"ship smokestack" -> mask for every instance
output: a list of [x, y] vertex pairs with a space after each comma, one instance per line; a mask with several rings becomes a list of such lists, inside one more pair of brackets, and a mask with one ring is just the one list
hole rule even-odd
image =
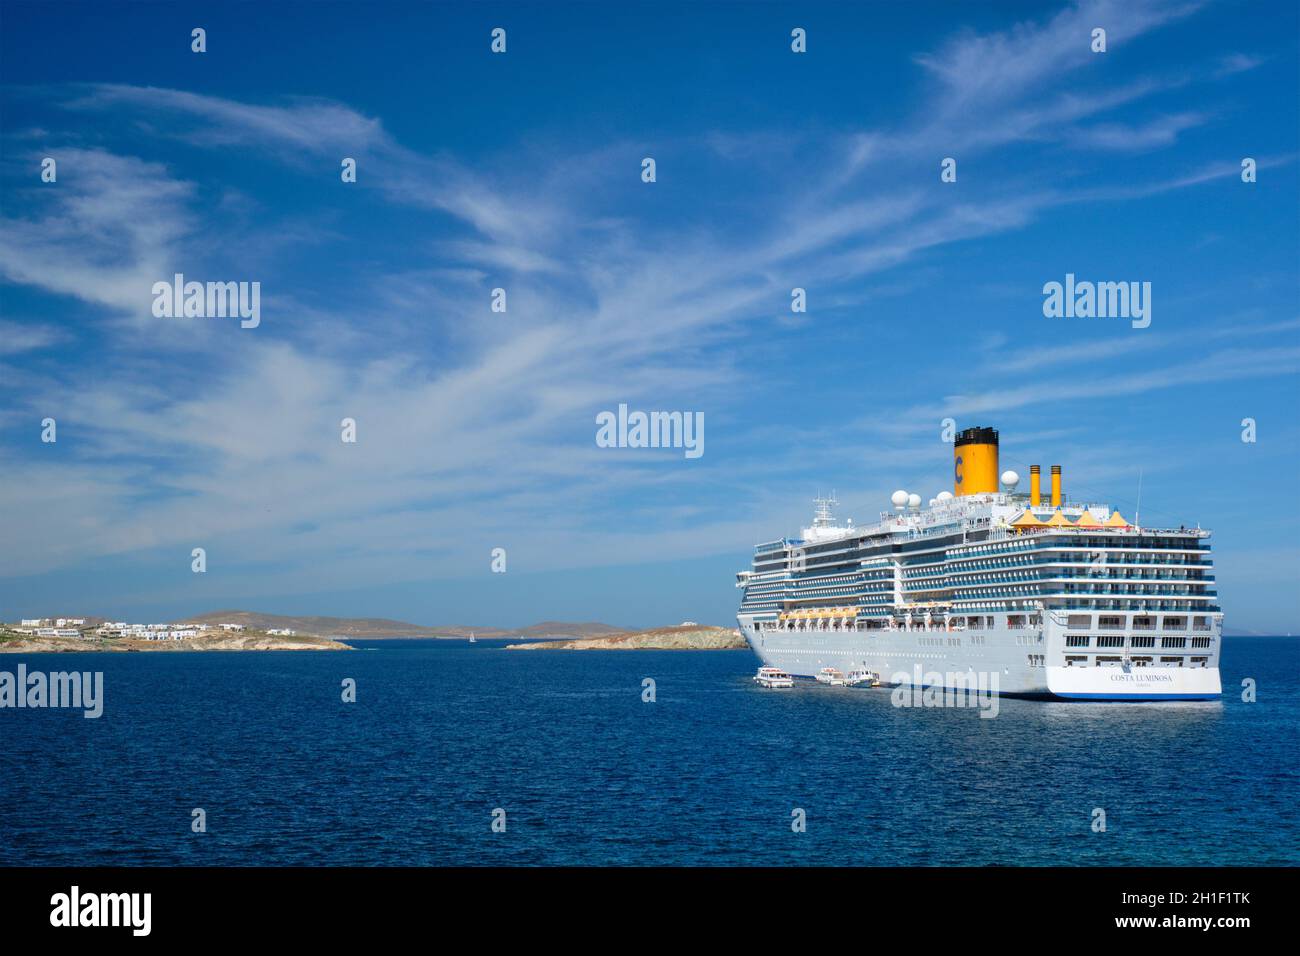
[[954, 444], [954, 493], [959, 496], [994, 493], [998, 492], [999, 460], [999, 444], [998, 433], [995, 429], [986, 427], [971, 427], [957, 434]]
[[1030, 465], [1030, 504], [1034, 507], [1041, 505], [1041, 465]]
[[1062, 504], [1061, 469], [1061, 465], [1051, 465], [1051, 505], [1055, 508], [1059, 508]]

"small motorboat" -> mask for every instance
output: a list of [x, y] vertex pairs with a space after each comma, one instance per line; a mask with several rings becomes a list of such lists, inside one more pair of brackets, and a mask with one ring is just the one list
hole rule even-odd
[[848, 686], [867, 686], [872, 687], [879, 686], [881, 682], [879, 676], [870, 670], [858, 669], [849, 672], [846, 682]]
[[762, 687], [771, 688], [793, 688], [794, 681], [792, 676], [778, 668], [770, 666], [764, 666], [759, 668], [753, 680]]
[[825, 667], [818, 671], [814, 678], [819, 682], [832, 686], [844, 686], [848, 683], [847, 679], [843, 673], [834, 667]]

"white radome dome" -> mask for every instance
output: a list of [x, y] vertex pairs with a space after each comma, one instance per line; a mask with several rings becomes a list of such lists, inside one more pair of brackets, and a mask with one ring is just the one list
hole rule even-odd
[[1008, 470], [1003, 473], [1001, 477], [1001, 481], [1003, 485], [1010, 489], [1014, 489], [1020, 479], [1018, 473], [1013, 470]]
[[927, 505], [931, 508], [935, 507], [937, 503], [937, 498], [930, 498]]
[[938, 502], [945, 502], [952, 499], [953, 497], [952, 493], [945, 491], [939, 493], [936, 497]]
[[898, 507], [902, 507], [907, 504], [909, 497], [908, 493], [904, 490], [896, 490], [891, 497], [892, 503]]
[[919, 508], [922, 500], [919, 494], [912, 493], [914, 494], [909, 495], [907, 500], [908, 506], [914, 509]]

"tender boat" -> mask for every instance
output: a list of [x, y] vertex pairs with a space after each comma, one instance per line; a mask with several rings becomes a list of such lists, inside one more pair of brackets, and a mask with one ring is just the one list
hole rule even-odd
[[858, 686], [863, 685], [871, 687], [879, 686], [881, 682], [879, 676], [870, 670], [861, 669], [850, 671], [846, 680], [847, 686]]
[[819, 682], [833, 686], [845, 686], [848, 682], [843, 672], [833, 667], [825, 667], [818, 671], [814, 678]]
[[789, 674], [776, 667], [764, 666], [759, 668], [753, 679], [762, 687], [771, 688], [793, 688], [793, 677]]

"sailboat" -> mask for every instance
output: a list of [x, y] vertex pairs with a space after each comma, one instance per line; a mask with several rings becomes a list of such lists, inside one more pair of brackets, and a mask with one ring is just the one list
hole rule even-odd
[[468, 643], [472, 644], [476, 643], [476, 638], [473, 631], [469, 638]]

